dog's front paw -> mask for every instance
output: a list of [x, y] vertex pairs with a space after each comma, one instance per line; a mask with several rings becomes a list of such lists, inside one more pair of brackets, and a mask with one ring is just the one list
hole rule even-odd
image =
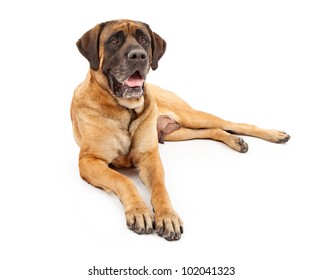
[[155, 212], [155, 229], [157, 234], [162, 237], [169, 241], [178, 240], [180, 239], [182, 234], [183, 234], [183, 225], [182, 221], [178, 215], [173, 209], [169, 208], [165, 209], [161, 209]]
[[129, 229], [137, 233], [138, 234], [151, 234], [153, 231], [153, 217], [149, 209], [145, 206], [138, 206], [140, 207], [135, 207], [125, 212], [126, 218], [126, 222]]

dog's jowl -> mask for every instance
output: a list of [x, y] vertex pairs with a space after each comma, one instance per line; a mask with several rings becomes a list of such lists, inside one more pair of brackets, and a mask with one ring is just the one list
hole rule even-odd
[[[158, 142], [205, 138], [223, 142], [236, 151], [246, 153], [249, 145], [237, 134], [253, 136], [276, 143], [284, 143], [291, 139], [289, 135], [281, 131], [264, 129], [251, 125], [229, 122], [204, 112], [196, 111], [174, 93], [145, 82], [150, 69], [155, 70], [166, 49], [166, 42], [145, 23], [127, 20], [115, 20], [99, 24], [88, 31], [78, 40], [77, 46], [81, 54], [88, 60], [90, 67], [85, 80], [76, 88], [71, 106], [71, 115], [75, 140], [80, 147], [79, 160], [80, 176], [87, 182], [108, 192], [112, 191], [119, 197], [124, 207], [127, 226], [137, 234], [150, 234], [154, 232], [168, 240], [179, 240], [183, 232], [183, 223], [171, 204], [164, 182], [164, 172], [158, 149]], [[118, 168], [131, 167], [138, 167], [140, 179], [150, 189], [153, 214], [140, 196], [134, 184], [130, 179], [116, 171], [114, 167]]]

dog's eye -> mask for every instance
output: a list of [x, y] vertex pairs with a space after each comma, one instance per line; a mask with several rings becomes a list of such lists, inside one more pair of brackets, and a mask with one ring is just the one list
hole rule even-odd
[[111, 39], [110, 43], [114, 45], [117, 45], [119, 43], [119, 39], [115, 37]]
[[143, 45], [147, 45], [148, 43], [148, 42], [147, 38], [143, 37], [140, 39], [141, 44]]

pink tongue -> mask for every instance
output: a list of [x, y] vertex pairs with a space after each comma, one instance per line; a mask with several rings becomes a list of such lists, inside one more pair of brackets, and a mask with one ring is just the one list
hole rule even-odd
[[125, 84], [130, 87], [139, 87], [143, 85], [144, 81], [144, 79], [140, 77], [135, 77], [131, 76], [131, 77], [124, 81]]

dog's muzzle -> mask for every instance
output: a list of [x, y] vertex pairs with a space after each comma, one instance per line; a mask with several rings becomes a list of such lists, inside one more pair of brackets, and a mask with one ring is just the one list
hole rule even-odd
[[145, 80], [141, 75], [139, 71], [135, 71], [132, 75], [123, 81], [119, 81], [113, 74], [109, 73], [109, 75], [110, 85], [114, 93], [117, 97], [130, 98], [139, 98], [143, 95], [144, 89], [144, 84]]
[[144, 91], [144, 85], [146, 76], [149, 70], [149, 63], [147, 53], [142, 49], [133, 49], [128, 52], [123, 67], [112, 69], [108, 72], [108, 76], [111, 88], [117, 97], [130, 98], [139, 98], [143, 95]]

